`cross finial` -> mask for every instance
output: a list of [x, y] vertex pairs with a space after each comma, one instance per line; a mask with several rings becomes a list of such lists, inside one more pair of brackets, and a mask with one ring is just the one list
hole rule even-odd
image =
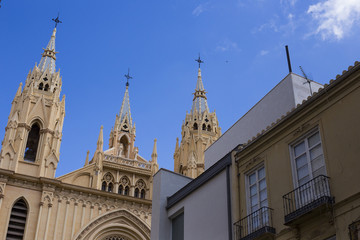
[[54, 18], [51, 20], [55, 22], [55, 28], [56, 28], [58, 23], [62, 23], [63, 22], [59, 20], [59, 12], [57, 18], [54, 19]]
[[129, 67], [128, 69], [128, 73], [124, 75], [127, 80], [126, 86], [128, 87], [129, 85], [129, 79], [133, 79], [132, 78], [129, 74]]
[[199, 68], [200, 68], [200, 64], [205, 62], [203, 61], [202, 61], [200, 57], [200, 52], [199, 55], [198, 59], [195, 59], [195, 62], [196, 60], [199, 64]]

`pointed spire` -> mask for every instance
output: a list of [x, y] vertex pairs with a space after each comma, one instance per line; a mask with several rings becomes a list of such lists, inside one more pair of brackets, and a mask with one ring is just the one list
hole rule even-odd
[[55, 72], [55, 63], [56, 59], [55, 44], [56, 32], [56, 28], [54, 28], [52, 35], [48, 44], [42, 55], [38, 68], [43, 72], [48, 68], [51, 74]]
[[179, 139], [177, 136], [176, 141], [175, 153], [178, 151], [179, 147]]
[[22, 82], [20, 82], [18, 89], [16, 93], [16, 96], [14, 97], [20, 96], [22, 91]]
[[88, 149], [87, 154], [84, 166], [87, 166], [89, 163], [89, 155], [90, 151]]
[[154, 143], [153, 150], [151, 157], [152, 157], [152, 162], [156, 163], [157, 161], [157, 155], [158, 157], [157, 152], [157, 139], [154, 139]]
[[97, 149], [95, 150], [102, 152], [103, 150], [103, 126], [101, 126], [101, 127], [97, 143]]
[[202, 113], [206, 110], [209, 111], [208, 105], [207, 102], [206, 92], [203, 85], [201, 74], [201, 70], [199, 67], [198, 72], [198, 77], [195, 91], [194, 95], [192, 108], [191, 112], [194, 113], [195, 109], [198, 113]]
[[[127, 122], [127, 129], [131, 128], [132, 126], [132, 121], [130, 109], [129, 91], [128, 90], [129, 86], [127, 85], [126, 84], [126, 89], [122, 103], [119, 115], [120, 119], [120, 124], [123, 124], [125, 118]], [[122, 127], [124, 126], [119, 126]]]

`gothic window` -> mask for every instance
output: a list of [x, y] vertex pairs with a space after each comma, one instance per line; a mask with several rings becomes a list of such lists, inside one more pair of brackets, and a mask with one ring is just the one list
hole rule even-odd
[[48, 91], [49, 89], [49, 85], [47, 83], [44, 88], [44, 91]]
[[7, 231], [6, 239], [19, 239], [19, 240], [23, 239], [26, 223], [28, 209], [26, 204], [24, 200], [20, 198], [14, 205], [11, 211], [9, 223]]
[[113, 192], [113, 186], [114, 178], [112, 174], [108, 172], [108, 173], [105, 174], [103, 178], [102, 187], [101, 189], [104, 191]]
[[128, 178], [129, 177], [123, 176], [120, 180], [119, 184], [118, 194], [127, 195], [129, 195], [129, 186], [130, 182]]
[[124, 195], [127, 195], [128, 197], [129, 193], [129, 188], [130, 187], [126, 186], [124, 191]]
[[135, 195], [134, 195], [137, 199], [139, 196], [139, 189], [137, 187], [135, 190]]
[[207, 127], [207, 131], [211, 131], [211, 126], [209, 124]]
[[40, 83], [39, 86], [38, 90], [39, 88], [39, 90], [43, 90], [43, 83]]
[[197, 131], [198, 127], [197, 123], [194, 123], [193, 128], [195, 131], [196, 129]]
[[108, 192], [113, 192], [113, 185], [114, 184], [110, 183], [108, 185]]
[[122, 136], [120, 140], [120, 144], [124, 145], [123, 146], [123, 151], [122, 155], [125, 157], [127, 157], [128, 149], [129, 142], [127, 137], [125, 135], [123, 136]]
[[106, 183], [107, 182], [103, 181], [101, 190], [106, 191]]
[[204, 123], [202, 126], [202, 130], [206, 130], [206, 125]]
[[30, 132], [29, 132], [24, 155], [24, 160], [28, 161], [35, 162], [36, 158], [37, 151], [40, 138], [40, 128], [38, 124], [36, 123], [34, 123], [31, 128]]
[[140, 194], [140, 198], [143, 199], [145, 199], [145, 191], [146, 190], [142, 189]]
[[135, 185], [136, 189], [135, 187], [135, 192], [134, 196], [137, 198], [145, 198], [146, 191], [145, 190], [146, 186], [144, 181], [140, 179], [140, 180], [137, 181]]

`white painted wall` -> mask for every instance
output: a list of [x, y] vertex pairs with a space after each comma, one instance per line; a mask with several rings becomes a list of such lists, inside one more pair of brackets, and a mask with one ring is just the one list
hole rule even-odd
[[160, 169], [154, 176], [153, 186], [152, 205], [151, 233], [151, 240], [167, 240], [171, 239], [171, 222], [168, 218], [166, 209], [167, 201], [167, 197], [172, 195], [192, 180], [192, 179], [178, 174], [164, 169]]
[[[237, 145], [245, 143], [254, 136], [270, 125], [283, 115], [284, 115], [298, 104], [301, 104], [303, 100], [310, 96], [310, 89], [306, 79], [298, 75], [292, 73], [288, 75], [256, 104], [205, 151], [205, 170], [207, 169], [236, 147]], [[315, 82], [311, 82], [312, 92], [316, 92], [322, 85]]]
[[[167, 219], [169, 219], [180, 210], [183, 208], [184, 212], [184, 239], [188, 240], [217, 239], [221, 240], [228, 239], [228, 222], [226, 180], [226, 167], [224, 170], [204, 184], [185, 198], [169, 209], [168, 212]], [[172, 239], [170, 237], [166, 240]]]

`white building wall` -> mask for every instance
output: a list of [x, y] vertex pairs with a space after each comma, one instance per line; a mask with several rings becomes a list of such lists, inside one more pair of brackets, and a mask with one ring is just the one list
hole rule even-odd
[[193, 179], [187, 177], [164, 169], [160, 169], [154, 176], [153, 186], [152, 205], [152, 216], [151, 223], [151, 240], [167, 240], [171, 239], [171, 222], [168, 218], [166, 209], [167, 201], [167, 197], [172, 195], [183, 187]]
[[[168, 210], [167, 220], [171, 223], [170, 219], [174, 214], [176, 215], [182, 208], [184, 212], [184, 239], [189, 240], [214, 239], [228, 239], [228, 214], [227, 207], [226, 174], [226, 167], [224, 170], [204, 184]], [[166, 240], [172, 239], [170, 237]]]
[[[306, 79], [298, 75], [292, 73], [288, 75], [256, 104], [231, 127], [216, 141], [211, 146], [205, 150], [205, 170], [207, 169], [236, 147], [237, 145], [245, 143], [254, 136], [270, 125], [283, 115], [284, 115], [298, 104], [301, 104], [303, 100], [310, 96], [310, 88]], [[315, 82], [311, 82], [312, 92], [316, 92], [322, 85]]]

